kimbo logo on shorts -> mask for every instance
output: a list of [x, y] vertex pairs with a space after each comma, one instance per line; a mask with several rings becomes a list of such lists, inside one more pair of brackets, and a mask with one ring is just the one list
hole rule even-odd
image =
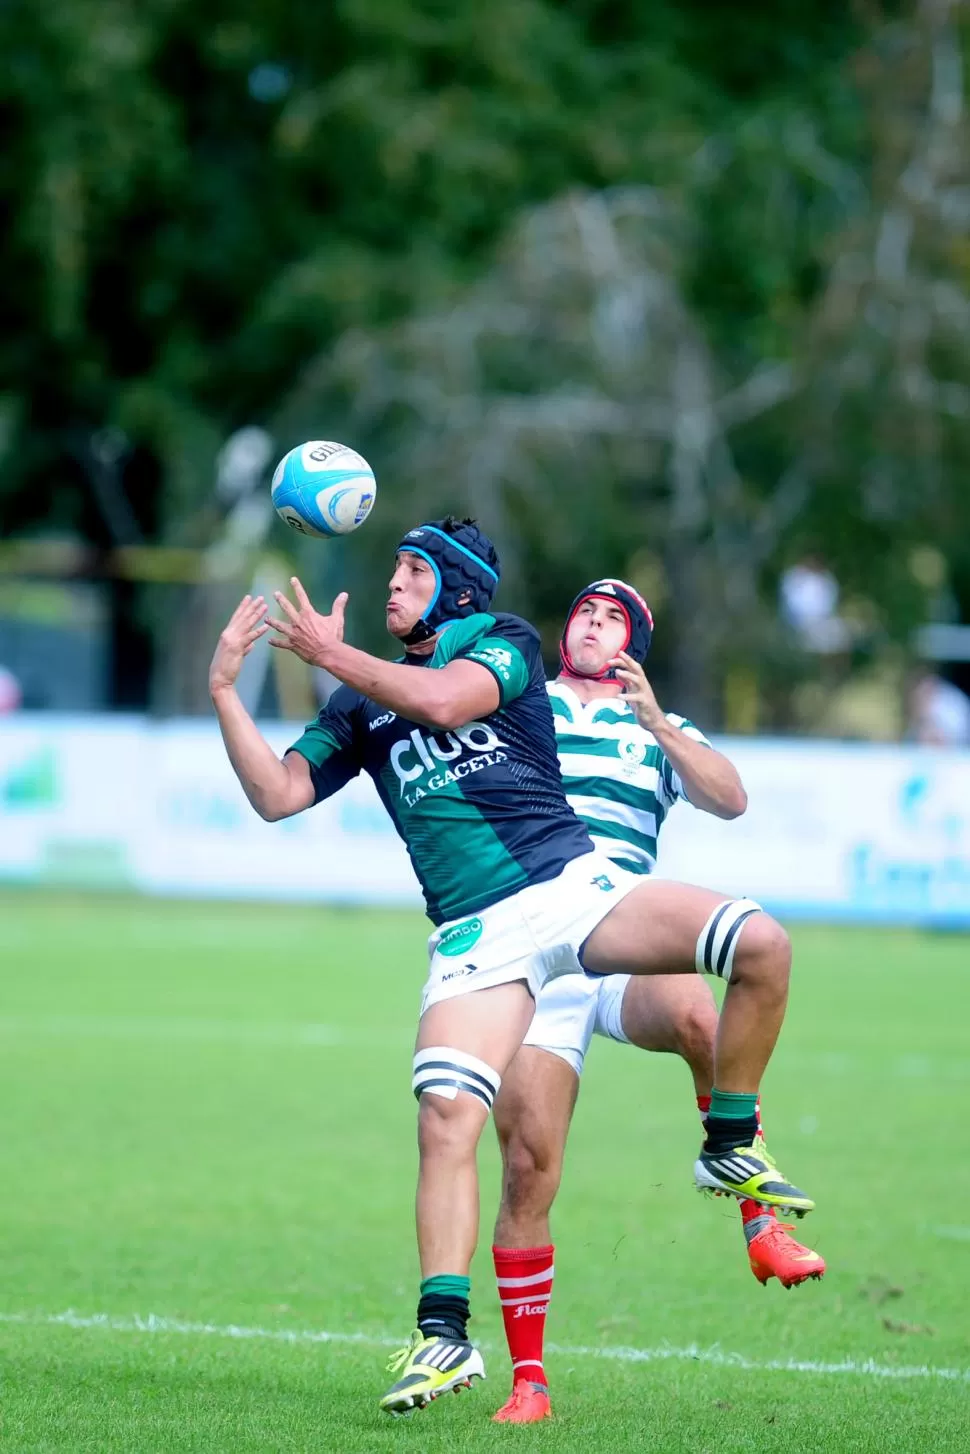
[[475, 917], [453, 926], [443, 934], [436, 947], [436, 952], [447, 957], [456, 957], [470, 950], [481, 938], [484, 927], [481, 918]]

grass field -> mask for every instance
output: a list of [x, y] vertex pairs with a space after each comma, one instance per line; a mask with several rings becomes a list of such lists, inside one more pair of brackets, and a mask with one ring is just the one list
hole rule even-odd
[[688, 1076], [680, 1063], [598, 1042], [590, 1058], [556, 1219], [557, 1281], [549, 1323], [555, 1422], [529, 1428], [493, 1427], [488, 1417], [507, 1394], [508, 1372], [487, 1248], [498, 1179], [490, 1138], [482, 1161], [486, 1228], [473, 1276], [473, 1331], [486, 1347], [490, 1381], [406, 1421], [377, 1414], [387, 1353], [411, 1331], [416, 1285], [412, 1224], [415, 1108], [408, 1089], [413, 1026], [423, 969], [424, 921], [412, 915], [0, 894], [0, 1168], [0, 1451], [342, 1451], [626, 1450], [677, 1451], [967, 1451], [970, 1447], [970, 1174], [966, 1135], [970, 946], [964, 938], [842, 929], [798, 928], [793, 1006], [763, 1094], [769, 1138], [785, 1169], [819, 1200], [801, 1232], [829, 1258], [828, 1278], [793, 1292], [760, 1288], [747, 1270], [735, 1208], [698, 1197], [690, 1183], [698, 1132]]

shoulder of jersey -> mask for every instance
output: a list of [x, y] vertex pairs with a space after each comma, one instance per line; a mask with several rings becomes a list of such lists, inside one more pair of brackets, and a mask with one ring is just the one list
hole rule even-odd
[[527, 620], [511, 613], [494, 612], [489, 613], [495, 623], [490, 633], [511, 629], [529, 636], [538, 643], [540, 639], [539, 631]]
[[363, 705], [368, 704], [369, 700], [357, 690], [344, 684], [339, 684], [331, 694], [321, 711], [321, 716], [331, 709], [349, 714]]

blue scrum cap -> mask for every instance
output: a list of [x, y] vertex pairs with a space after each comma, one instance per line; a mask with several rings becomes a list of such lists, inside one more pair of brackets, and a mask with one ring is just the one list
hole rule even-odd
[[450, 517], [422, 524], [408, 531], [397, 546], [397, 553], [408, 552], [420, 556], [430, 564], [435, 575], [436, 585], [434, 593], [420, 623], [407, 641], [413, 644], [440, 630], [447, 622], [488, 610], [500, 578], [500, 567], [497, 553], [491, 541], [471, 520], [458, 520]]

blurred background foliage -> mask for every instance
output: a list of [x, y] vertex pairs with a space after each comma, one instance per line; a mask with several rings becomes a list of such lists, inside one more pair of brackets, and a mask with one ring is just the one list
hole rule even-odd
[[[0, 10], [0, 189], [8, 222], [0, 238], [0, 530], [4, 542], [47, 542], [48, 555], [7, 554], [7, 573], [104, 578], [111, 652], [110, 705], [190, 711], [205, 707], [203, 664], [222, 611], [254, 579], [283, 579], [293, 563], [320, 596], [350, 586], [354, 639], [381, 648], [381, 605], [392, 545], [414, 517], [467, 509], [497, 538], [506, 570], [500, 604], [537, 620], [552, 661], [562, 610], [580, 583], [600, 573], [628, 574], [654, 599], [659, 621], [652, 672], [671, 704], [715, 726], [856, 732], [852, 695], [900, 678], [919, 622], [970, 619], [970, 493], [966, 481], [970, 403], [970, 163], [966, 110], [968, 7], [950, 0], [910, 4], [595, 0], [332, 0], [195, 0], [61, 0], [53, 7], [12, 0]], [[364, 532], [332, 547], [295, 540], [265, 514], [265, 487], [276, 456], [312, 437], [340, 438], [363, 451], [379, 473], [379, 510]], [[817, 558], [838, 582], [843, 641], [823, 658], [799, 649], [777, 608], [787, 567]], [[226, 441], [254, 446], [225, 489]], [[870, 711], [860, 733], [881, 735]]]

